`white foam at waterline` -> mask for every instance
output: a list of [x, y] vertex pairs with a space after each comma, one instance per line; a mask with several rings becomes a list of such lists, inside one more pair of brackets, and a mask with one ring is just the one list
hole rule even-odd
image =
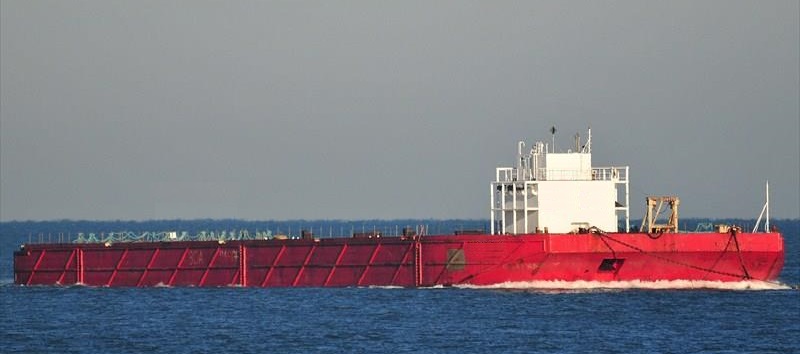
[[404, 289], [407, 288], [402, 286], [384, 285], [383, 286], [377, 285], [368, 285], [370, 286], [363, 287], [359, 287], [359, 288], [378, 289]]
[[409, 286], [383, 285], [376, 285], [358, 286], [355, 288], [364, 289], [420, 289], [446, 289], [451, 287], [447, 286], [439, 284], [439, 285], [428, 286], [418, 287]]
[[443, 289], [448, 288], [445, 286], [440, 284], [438, 285], [430, 286], [426, 287], [422, 287], [422, 289]]
[[637, 289], [666, 290], [716, 289], [723, 290], [790, 290], [790, 286], [782, 283], [754, 280], [731, 282], [694, 280], [674, 280], [642, 281], [638, 280], [628, 281], [612, 281], [608, 282], [594, 281], [562, 281], [549, 281], [507, 282], [489, 285], [479, 285], [463, 284], [455, 285], [453, 287], [473, 289], [509, 289], [532, 290], [590, 290], [599, 289], [606, 290], [610, 289], [614, 290]]

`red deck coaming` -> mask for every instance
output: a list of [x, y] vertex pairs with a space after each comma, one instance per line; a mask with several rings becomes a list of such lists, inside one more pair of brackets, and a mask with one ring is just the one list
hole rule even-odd
[[[323, 286], [424, 286], [466, 284], [485, 285], [501, 283], [546, 280], [585, 281], [660, 280], [702, 280], [737, 281], [745, 278], [745, 270], [751, 279], [775, 280], [783, 267], [783, 241], [778, 233], [738, 234], [734, 240], [729, 234], [707, 233], [664, 234], [655, 240], [644, 234], [612, 234], [601, 236], [593, 234], [568, 235], [546, 234], [506, 236], [492, 235], [462, 235], [428, 236], [417, 239], [391, 237], [367, 239], [342, 238], [309, 240], [230, 241], [226, 243], [210, 241], [142, 243], [29, 245], [15, 254], [15, 282], [19, 284], [82, 284], [94, 286]], [[624, 263], [614, 271], [599, 270], [603, 259], [624, 259]]]

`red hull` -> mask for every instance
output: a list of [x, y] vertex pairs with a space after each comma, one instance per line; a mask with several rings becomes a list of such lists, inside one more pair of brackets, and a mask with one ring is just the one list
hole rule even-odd
[[479, 235], [453, 235], [412, 238], [389, 237], [368, 239], [338, 238], [317, 240], [209, 241], [98, 244], [28, 244], [14, 254], [15, 283], [25, 285], [153, 286], [236, 286], [290, 287], [400, 286], [405, 287], [467, 284], [488, 285], [509, 282], [552, 281], [617, 281], [702, 280], [707, 281], [776, 280], [783, 266], [784, 258], [783, 238], [777, 233], [739, 233], [735, 235], [716, 233], [666, 233], [655, 239], [640, 233], [614, 233], [606, 235], [591, 234]]

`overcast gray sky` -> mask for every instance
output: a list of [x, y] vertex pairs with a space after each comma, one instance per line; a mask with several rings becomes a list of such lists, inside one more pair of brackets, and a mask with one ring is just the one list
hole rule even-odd
[[764, 180], [770, 180], [772, 216], [800, 218], [800, 34], [798, 1], [479, 1], [215, 2], [193, 1], [3, 1], [0, 8], [0, 220], [202, 218], [286, 219], [345, 218], [488, 218], [489, 187], [496, 166], [514, 164], [517, 140], [549, 140], [549, 127], [556, 125], [561, 148], [567, 149], [574, 133], [593, 127], [595, 165], [631, 165], [632, 217], [642, 216], [645, 194], [676, 194], [682, 198], [682, 216], [756, 218], [762, 206]]

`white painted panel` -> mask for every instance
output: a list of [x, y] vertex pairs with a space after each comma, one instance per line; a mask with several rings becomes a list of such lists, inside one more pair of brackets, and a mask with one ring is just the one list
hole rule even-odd
[[538, 227], [542, 229], [547, 226], [549, 233], [563, 233], [572, 231], [582, 224], [598, 227], [609, 232], [617, 232], [617, 217], [615, 213], [616, 190], [613, 182], [609, 181], [541, 181], [539, 188], [539, 214]]
[[591, 180], [591, 154], [583, 153], [551, 153], [546, 155], [547, 180]]

